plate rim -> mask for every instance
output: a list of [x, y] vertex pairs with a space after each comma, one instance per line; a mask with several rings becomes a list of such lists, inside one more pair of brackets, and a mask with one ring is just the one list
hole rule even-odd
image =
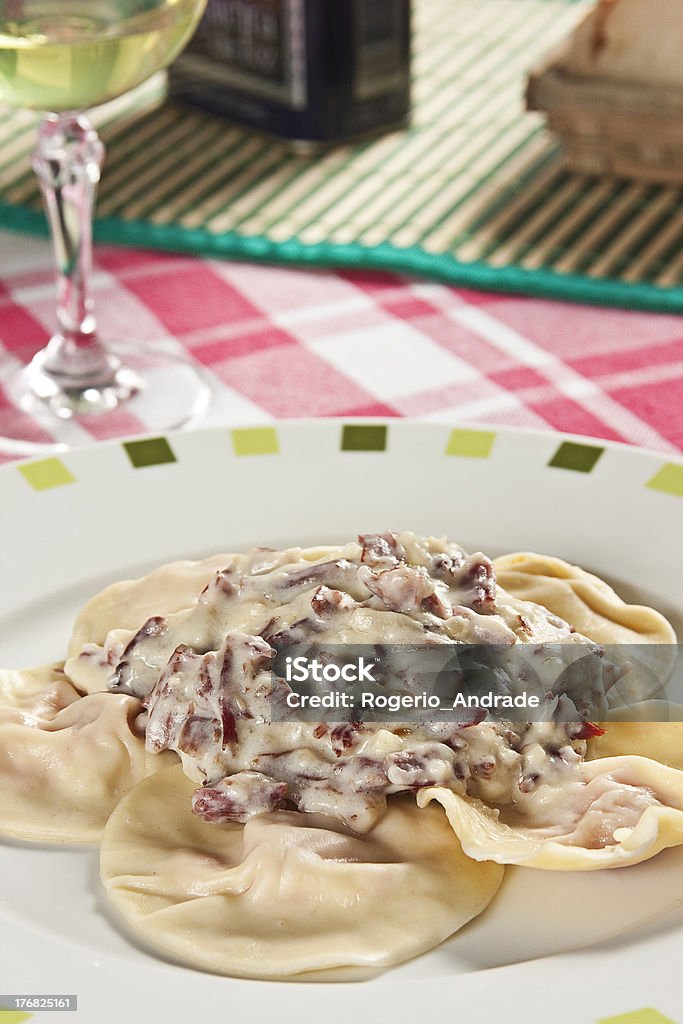
[[[161, 438], [169, 439], [198, 437], [233, 431], [269, 428], [277, 430], [281, 428], [309, 429], [326, 425], [341, 427], [350, 426], [384, 426], [388, 429], [397, 425], [411, 429], [435, 430], [439, 428], [477, 432], [490, 432], [496, 435], [533, 438], [537, 440], [552, 439], [602, 447], [607, 450], [620, 451], [653, 458], [683, 466], [683, 451], [665, 451], [594, 435], [532, 427], [462, 420], [455, 417], [435, 420], [427, 420], [410, 417], [363, 416], [353, 417], [308, 417], [307, 416], [254, 421], [231, 421], [163, 432], [147, 432], [126, 434], [112, 438], [90, 440], [74, 446], [66, 445], [57, 449], [52, 446], [44, 452], [24, 457], [12, 458], [0, 465], [0, 476], [18, 467], [53, 457], [60, 459], [99, 450], [117, 448], [132, 442]], [[347, 450], [346, 455], [366, 454], [361, 451]]]

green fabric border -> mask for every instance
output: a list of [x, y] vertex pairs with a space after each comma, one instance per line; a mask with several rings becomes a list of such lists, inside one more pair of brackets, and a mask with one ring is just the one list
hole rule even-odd
[[[683, 286], [665, 288], [649, 283], [627, 283], [615, 278], [594, 279], [578, 274], [561, 274], [548, 269], [528, 270], [517, 266], [493, 267], [483, 262], [461, 263], [449, 255], [428, 253], [416, 247], [401, 249], [387, 243], [368, 248], [356, 243], [342, 245], [325, 242], [306, 246], [296, 239], [277, 244], [264, 236], [243, 237], [233, 231], [215, 235], [205, 229], [186, 229], [178, 226], [153, 225], [145, 221], [129, 221], [113, 218], [95, 219], [94, 238], [99, 242], [204, 256], [236, 259], [294, 266], [363, 269], [414, 275], [456, 286], [571, 301], [584, 304], [676, 314], [683, 314]], [[0, 200], [0, 227], [46, 236], [47, 230], [43, 214], [37, 210], [11, 205]]]

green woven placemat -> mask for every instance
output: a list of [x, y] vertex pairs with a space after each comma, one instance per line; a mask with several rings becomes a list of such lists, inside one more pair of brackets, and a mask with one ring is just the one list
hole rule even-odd
[[[581, 15], [590, 0], [415, 0], [415, 114], [409, 130], [334, 150], [313, 159], [285, 152], [278, 144], [191, 108], [171, 103], [144, 110], [152, 86], [97, 113], [109, 154], [100, 190], [96, 236], [99, 240], [219, 256], [308, 265], [354, 266], [414, 273], [457, 284], [651, 309], [683, 311], [683, 192], [676, 188], [598, 179], [565, 171], [558, 146], [537, 115], [523, 112], [524, 73], [542, 52], [563, 36]], [[0, 225], [36, 230], [43, 228], [38, 191], [28, 164], [36, 117], [26, 112], [7, 112], [0, 119]]]

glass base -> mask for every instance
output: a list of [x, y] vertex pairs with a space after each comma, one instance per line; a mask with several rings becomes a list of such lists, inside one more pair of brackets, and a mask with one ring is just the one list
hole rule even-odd
[[6, 400], [0, 407], [0, 452], [23, 456], [60, 451], [92, 439], [151, 432], [157, 433], [197, 424], [204, 415], [210, 402], [210, 386], [201, 369], [181, 356], [156, 348], [108, 344], [106, 364], [86, 380], [51, 372], [49, 347], [40, 351], [24, 367], [0, 366], [0, 381]]

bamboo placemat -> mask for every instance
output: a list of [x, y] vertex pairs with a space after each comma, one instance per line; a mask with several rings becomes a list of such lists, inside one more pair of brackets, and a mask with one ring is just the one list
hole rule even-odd
[[[589, 0], [415, 0], [415, 113], [410, 129], [308, 158], [287, 152], [278, 144], [190, 107], [168, 102], [149, 110], [150, 87], [100, 110], [96, 116], [109, 151], [100, 191], [96, 235], [101, 240], [209, 255], [308, 265], [353, 266], [415, 273], [456, 284], [643, 308], [683, 312], [683, 191], [677, 188], [598, 179], [565, 171], [559, 147], [536, 114], [525, 113], [522, 98], [526, 71], [543, 51], [564, 35], [585, 9]], [[0, 225], [35, 230], [43, 229], [39, 198], [29, 159], [36, 117], [22, 110], [0, 115]]]

